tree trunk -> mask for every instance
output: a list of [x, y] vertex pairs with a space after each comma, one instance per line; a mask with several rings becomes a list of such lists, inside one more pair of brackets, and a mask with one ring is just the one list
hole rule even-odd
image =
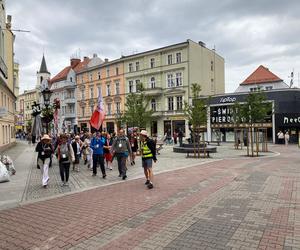
[[253, 142], [253, 129], [251, 124], [250, 129], [250, 141], [251, 155], [253, 158], [254, 154], [254, 150], [253, 145], [254, 147]]
[[193, 139], [194, 151], [194, 158], [196, 158], [196, 138], [195, 134], [196, 136], [195, 130], [193, 131], [194, 139], [193, 137], [194, 141]]
[[204, 157], [206, 157], [206, 147], [204, 135], [204, 132], [202, 132], [203, 141], [204, 151], [203, 149], [204, 153]]
[[258, 158], [259, 146], [259, 131], [257, 128], [255, 133], [256, 135], [256, 155]]
[[247, 142], [246, 140], [247, 148], [247, 156], [249, 156], [249, 127], [246, 131], [247, 135], [246, 133]]

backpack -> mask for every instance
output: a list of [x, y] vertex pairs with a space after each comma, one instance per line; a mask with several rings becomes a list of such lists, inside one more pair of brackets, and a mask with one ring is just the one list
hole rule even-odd
[[128, 151], [128, 146], [129, 140], [125, 137], [121, 137], [123, 138], [118, 138], [116, 139], [115, 150], [116, 153], [124, 153]]

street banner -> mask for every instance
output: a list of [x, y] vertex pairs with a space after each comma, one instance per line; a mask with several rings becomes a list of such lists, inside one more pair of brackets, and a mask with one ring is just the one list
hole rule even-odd
[[103, 100], [101, 89], [101, 87], [99, 87], [98, 90], [98, 102], [96, 110], [93, 113], [91, 117], [90, 122], [91, 126], [98, 130], [99, 130], [105, 118], [106, 113], [105, 115]]

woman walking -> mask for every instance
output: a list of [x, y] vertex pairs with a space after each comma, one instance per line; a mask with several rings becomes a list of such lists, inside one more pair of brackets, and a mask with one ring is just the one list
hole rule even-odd
[[53, 149], [51, 143], [51, 137], [50, 139], [49, 135], [45, 134], [41, 139], [41, 140], [37, 145], [35, 151], [38, 152], [38, 166], [40, 167], [42, 174], [42, 184], [44, 188], [48, 188], [47, 187], [49, 181], [49, 177], [48, 172], [50, 161], [51, 158], [53, 153]]
[[58, 159], [60, 171], [61, 180], [62, 182], [61, 186], [68, 186], [69, 174], [70, 166], [71, 162], [74, 162], [75, 160], [74, 152], [72, 147], [71, 145], [67, 143], [68, 139], [68, 136], [64, 134], [60, 136], [61, 145], [58, 145], [57, 152]]
[[135, 160], [138, 148], [137, 132], [136, 134], [136, 132], [133, 132], [130, 137], [130, 142], [132, 153], [132, 160], [131, 165], [135, 165]]
[[104, 156], [106, 163], [106, 167], [111, 170], [112, 170], [112, 160], [113, 156], [112, 158], [111, 148], [113, 141], [111, 138], [110, 134], [108, 133], [107, 132], [106, 139], [104, 147]]

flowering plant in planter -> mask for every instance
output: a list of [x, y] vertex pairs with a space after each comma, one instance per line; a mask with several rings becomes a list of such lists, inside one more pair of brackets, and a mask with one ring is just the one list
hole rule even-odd
[[41, 117], [43, 122], [48, 123], [52, 121], [53, 119], [53, 117], [54, 111], [52, 106], [48, 106], [50, 107], [44, 108], [42, 109], [41, 113]]

